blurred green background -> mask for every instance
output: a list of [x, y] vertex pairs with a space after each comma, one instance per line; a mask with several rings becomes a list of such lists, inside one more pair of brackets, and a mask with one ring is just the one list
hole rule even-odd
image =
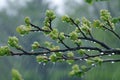
[[[29, 16], [31, 19], [33, 24], [39, 25], [41, 28], [43, 25], [43, 23], [45, 15], [45, 11], [48, 9], [52, 9], [56, 12], [57, 18], [54, 23], [53, 26], [58, 28], [60, 31], [64, 31], [68, 32], [72, 30], [72, 27], [70, 27], [66, 24], [61, 22], [60, 16], [67, 14], [74, 18], [80, 18], [84, 16], [90, 20], [97, 19], [99, 19], [99, 13], [100, 9], [108, 9], [113, 17], [117, 17], [120, 16], [120, 0], [111, 0], [100, 2], [95, 3], [92, 5], [90, 5], [86, 3], [82, 0], [19, 0], [4, 0], [2, 1], [6, 1], [6, 6], [2, 7], [2, 3], [1, 5], [0, 14], [0, 46], [5, 45], [7, 44], [7, 40], [9, 36], [17, 36], [20, 40], [20, 44], [25, 47], [26, 50], [31, 50], [31, 43], [33, 43], [33, 41], [37, 41], [41, 43], [48, 40], [49, 39], [45, 37], [40, 33], [31, 33], [22, 37], [17, 33], [16, 32], [16, 27], [22, 24], [24, 24], [24, 17]], [[98, 66], [91, 70], [82, 78], [75, 77], [71, 77], [67, 74], [71, 69], [71, 65], [69, 65], [65, 63], [60, 63], [52, 64], [54, 63], [49, 63], [45, 65], [41, 64], [38, 64], [36, 61], [35, 56], [1, 56], [0, 59], [0, 80], [11, 80], [11, 72], [12, 68], [14, 68], [18, 70], [21, 74], [23, 76], [24, 80], [119, 80], [120, 78], [120, 63], [113, 63], [115, 64], [109, 63], [105, 63], [100, 66]], [[103, 32], [99, 30], [96, 30], [93, 34], [95, 38], [104, 42], [113, 48], [120, 47], [120, 42], [116, 39], [117, 38], [108, 32]], [[116, 24], [116, 31], [119, 35], [120, 34], [120, 30], [119, 26], [120, 24]], [[56, 2], [59, 1], [61, 2]], [[64, 3], [59, 3], [62, 2]]]

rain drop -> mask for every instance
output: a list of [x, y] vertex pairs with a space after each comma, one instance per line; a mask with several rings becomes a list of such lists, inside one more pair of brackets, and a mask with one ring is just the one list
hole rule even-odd
[[68, 63], [70, 65], [73, 63]]
[[84, 41], [87, 42], [87, 40]]
[[78, 59], [81, 61], [82, 61], [82, 59]]
[[23, 37], [25, 35], [20, 35]]
[[115, 53], [112, 53], [113, 56]]
[[95, 43], [97, 42], [92, 42]]
[[115, 63], [113, 60], [111, 63]]
[[89, 41], [92, 42], [94, 41]]
[[87, 61], [87, 59], [83, 59], [86, 61]]
[[41, 62], [38, 62], [38, 64], [41, 64]]
[[90, 51], [90, 49], [86, 50], [89, 51]]
[[107, 55], [110, 56], [111, 56], [111, 54]]
[[95, 66], [95, 64], [92, 64], [92, 66]]
[[65, 59], [62, 60], [65, 61]]
[[47, 65], [45, 64], [47, 63], [43, 63], [43, 66]]
[[31, 50], [32, 53], [34, 50]]
[[46, 54], [42, 54], [45, 56], [46, 56]]
[[100, 54], [104, 54], [102, 51]]
[[52, 63], [55, 65], [55, 62]]

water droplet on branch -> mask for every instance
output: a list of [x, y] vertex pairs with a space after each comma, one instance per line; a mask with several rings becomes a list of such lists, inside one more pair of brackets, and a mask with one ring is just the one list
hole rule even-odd
[[86, 50], [89, 51], [90, 51], [90, 49]]
[[111, 54], [108, 54], [108, 56], [111, 56]]
[[112, 53], [113, 56], [115, 53]]
[[38, 62], [38, 64], [41, 64], [41, 62]]
[[43, 54], [45, 56], [48, 54]]
[[43, 66], [47, 65], [45, 64], [47, 63], [43, 63]]
[[111, 63], [116, 63], [113, 61], [111, 61]]
[[31, 50], [32, 53], [34, 50]]
[[100, 54], [104, 54], [102, 51]]

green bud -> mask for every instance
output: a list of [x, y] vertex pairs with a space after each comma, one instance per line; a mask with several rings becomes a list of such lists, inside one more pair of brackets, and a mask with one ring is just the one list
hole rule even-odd
[[77, 40], [78, 38], [78, 34], [74, 31], [73, 30], [70, 34], [70, 39], [73, 40]]
[[93, 27], [98, 28], [102, 27], [100, 25], [100, 21], [98, 20], [94, 20], [93, 23]]
[[51, 47], [52, 43], [47, 41], [44, 43], [46, 47]]
[[48, 60], [47, 56], [43, 56], [39, 55], [36, 57], [37, 62], [47, 62]]
[[75, 75], [75, 71], [73, 70], [70, 72], [69, 73], [70, 76], [74, 76]]
[[119, 22], [120, 22], [120, 17], [116, 18], [113, 18], [111, 22], [115, 24]]
[[75, 31], [76, 33], [80, 33], [80, 31], [76, 26]]
[[87, 19], [84, 17], [82, 19], [82, 25], [85, 25], [90, 28], [91, 26], [91, 22]]
[[53, 46], [53, 47], [49, 49], [52, 51], [59, 50], [61, 48], [58, 46]]
[[66, 39], [65, 38], [64, 33], [62, 32], [59, 34], [59, 38], [62, 40]]
[[84, 65], [82, 65], [81, 68], [83, 71], [86, 71], [87, 67]]
[[104, 62], [102, 61], [104, 60], [99, 57], [94, 57], [96, 58], [91, 58], [96, 62], [100, 62], [98, 63]]
[[76, 76], [80, 77], [85, 73], [81, 70], [80, 70], [78, 65], [76, 64], [72, 66], [72, 71], [68, 74], [71, 76]]
[[58, 39], [58, 30], [57, 29], [53, 29], [50, 33], [49, 36], [54, 40]]
[[73, 42], [78, 45], [81, 45], [82, 43], [80, 39], [76, 40]]
[[74, 60], [66, 60], [67, 63], [71, 65], [72, 64], [74, 63]]
[[79, 67], [80, 66], [76, 64], [72, 66], [72, 68], [75, 72], [79, 72], [80, 71]]
[[67, 22], [67, 23], [71, 22], [71, 21], [68, 15], [64, 15], [66, 16], [62, 16], [62, 20], [63, 22]]
[[91, 65], [92, 64], [95, 62], [92, 60], [86, 60], [87, 63]]
[[62, 57], [63, 55], [63, 53], [61, 52], [57, 52], [55, 53], [57, 57]]
[[54, 15], [54, 11], [50, 10], [47, 10], [46, 12], [46, 16], [52, 20], [56, 18], [55, 13]]
[[90, 28], [85, 24], [83, 24], [81, 28], [81, 30], [85, 32], [87, 34], [89, 34], [91, 30], [91, 28]]
[[0, 49], [0, 56], [9, 55], [10, 55], [10, 50], [8, 46], [1, 46]]
[[75, 23], [78, 24], [80, 23], [80, 21], [77, 17], [77, 19], [75, 19]]
[[9, 37], [8, 40], [8, 45], [10, 45], [12, 47], [18, 47], [18, 38], [14, 36], [13, 37]]
[[57, 57], [55, 53], [54, 53], [49, 56], [51, 57], [49, 57], [51, 62], [56, 62], [57, 61]]
[[112, 18], [109, 11], [108, 10], [104, 10], [104, 9], [100, 11], [100, 16], [101, 20], [106, 21]]
[[22, 76], [21, 75], [18, 71], [19, 70], [13, 69], [12, 70], [12, 80], [23, 80]]
[[50, 28], [46, 26], [45, 25], [42, 29], [50, 31]]
[[81, 55], [84, 55], [85, 54], [85, 50], [81, 49], [79, 51], [78, 49], [78, 53]]
[[72, 58], [70, 57], [74, 57], [74, 53], [72, 52], [68, 52], [67, 55], [67, 57]]
[[27, 34], [30, 32], [31, 28], [31, 26], [30, 25], [26, 26], [25, 25], [21, 25], [17, 27], [16, 30], [16, 31], [22, 35]]
[[29, 17], [25, 17], [25, 19], [24, 20], [27, 25], [30, 25], [31, 21]]
[[40, 45], [36, 40], [32, 45], [32, 49], [34, 50], [39, 48], [40, 46]]

